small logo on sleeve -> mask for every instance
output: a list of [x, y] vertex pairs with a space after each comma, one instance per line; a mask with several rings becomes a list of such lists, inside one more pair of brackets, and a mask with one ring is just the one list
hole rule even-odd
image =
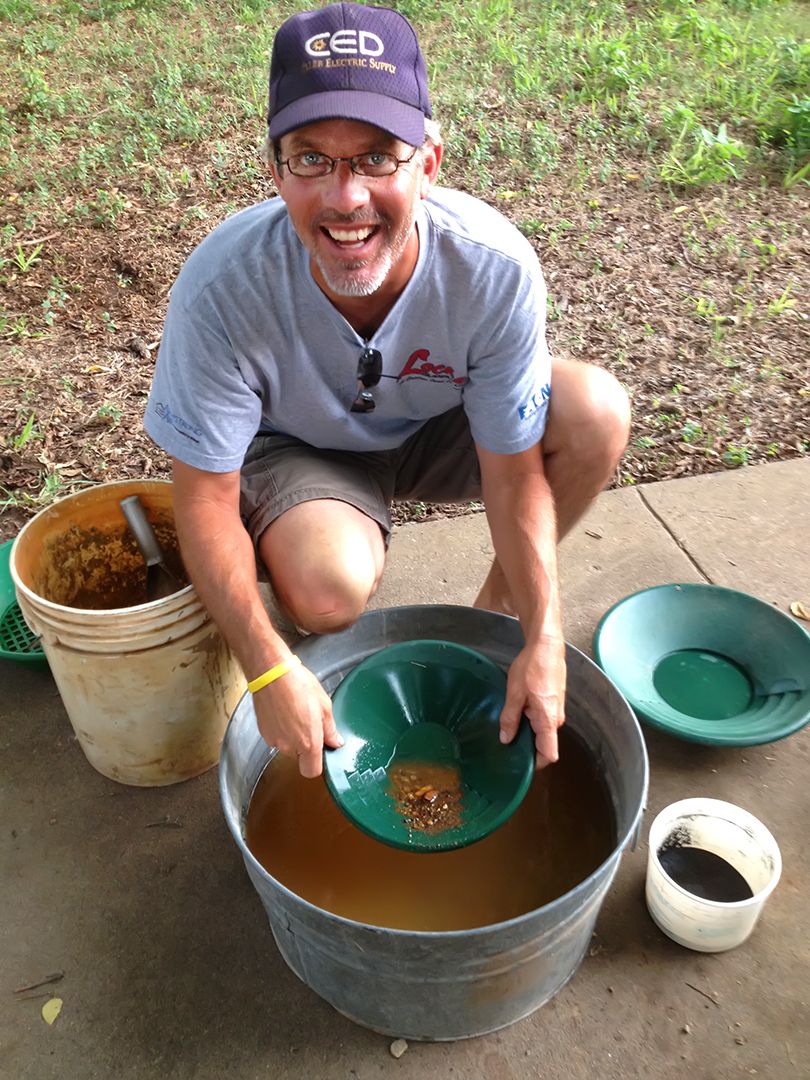
[[546, 406], [549, 400], [551, 391], [550, 384], [546, 383], [540, 390], [535, 392], [526, 402], [518, 407], [518, 413], [522, 422], [529, 419]]
[[193, 442], [198, 443], [203, 433], [201, 428], [195, 426], [172, 412], [168, 404], [162, 402], [158, 402], [155, 408], [158, 416], [164, 421], [174, 428], [177, 432]]

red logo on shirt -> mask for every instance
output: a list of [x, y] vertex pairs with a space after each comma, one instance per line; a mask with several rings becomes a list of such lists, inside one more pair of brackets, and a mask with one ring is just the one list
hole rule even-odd
[[459, 386], [466, 384], [467, 376], [456, 377], [453, 366], [431, 363], [428, 359], [431, 353], [426, 349], [418, 349], [411, 354], [402, 370], [398, 376], [398, 380], [416, 376], [435, 381], [449, 382]]

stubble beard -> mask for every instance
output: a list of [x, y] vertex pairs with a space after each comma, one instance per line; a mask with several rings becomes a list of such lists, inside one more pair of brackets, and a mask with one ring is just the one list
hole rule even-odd
[[[329, 289], [336, 295], [349, 298], [355, 298], [371, 296], [381, 288], [393, 268], [404, 253], [415, 222], [417, 204], [415, 200], [410, 213], [399, 231], [390, 238], [378, 256], [372, 260], [358, 260], [352, 263], [344, 264], [338, 269], [326, 260], [320, 251], [316, 250], [313, 257]], [[386, 222], [381, 222], [381, 228], [387, 228]], [[357, 273], [364, 270], [371, 271], [365, 274]]]

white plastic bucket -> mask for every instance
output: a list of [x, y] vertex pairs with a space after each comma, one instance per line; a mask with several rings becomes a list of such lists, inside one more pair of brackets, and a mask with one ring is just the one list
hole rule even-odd
[[[780, 850], [772, 834], [758, 819], [743, 809], [725, 801], [707, 798], [690, 798], [671, 804], [659, 813], [650, 827], [646, 888], [647, 907], [654, 921], [665, 934], [682, 946], [701, 952], [720, 952], [734, 948], [744, 942], [752, 932], [767, 899], [779, 881], [782, 866]], [[699, 848], [719, 856], [732, 866], [747, 882], [753, 894], [750, 898], [732, 902], [712, 901], [689, 892], [670, 877], [661, 865], [659, 853], [663, 845], [674, 840], [677, 846]]]
[[197, 776], [217, 763], [224, 729], [245, 687], [244, 674], [190, 585], [163, 599], [118, 608], [92, 609], [71, 606], [69, 601], [92, 575], [98, 576], [108, 555], [119, 578], [145, 573], [141, 558], [126, 534], [127, 526], [119, 505], [122, 498], [138, 494], [163, 545], [175, 543], [171, 483], [159, 481], [128, 481], [102, 484], [61, 500], [32, 518], [19, 535], [11, 551], [10, 568], [23, 616], [40, 639], [76, 737], [90, 764], [109, 779], [136, 786], [162, 786]]

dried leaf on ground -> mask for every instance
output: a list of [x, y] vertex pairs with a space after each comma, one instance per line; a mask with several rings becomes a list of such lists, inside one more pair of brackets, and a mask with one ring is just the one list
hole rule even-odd
[[59, 1015], [61, 1011], [63, 1003], [63, 999], [56, 997], [50, 999], [42, 1006], [41, 1013], [43, 1019], [49, 1026], [53, 1024]]

